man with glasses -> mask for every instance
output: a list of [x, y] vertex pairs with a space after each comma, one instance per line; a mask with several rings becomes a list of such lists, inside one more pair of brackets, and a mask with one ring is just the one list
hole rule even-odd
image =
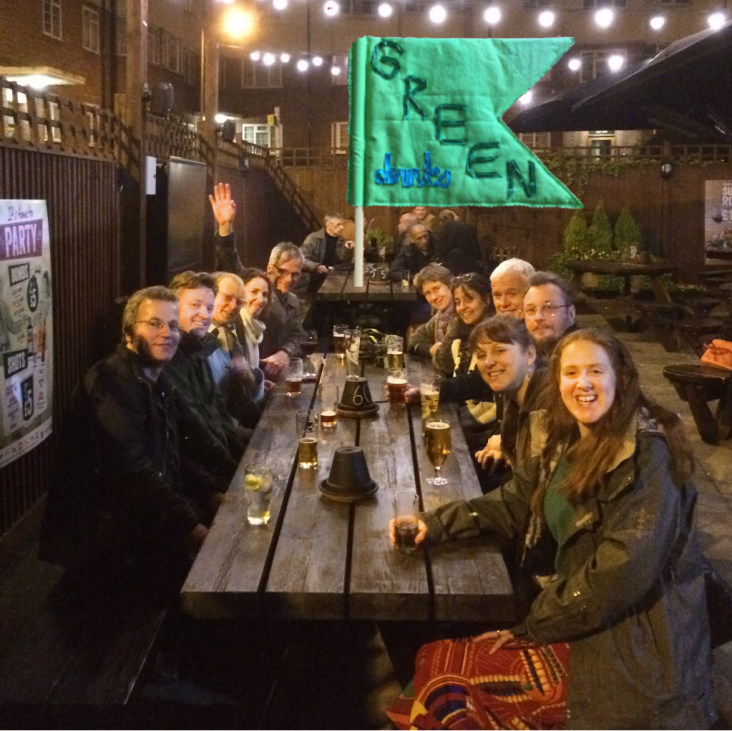
[[319, 230], [308, 235], [303, 242], [301, 249], [304, 261], [303, 269], [305, 273], [298, 287], [298, 291], [314, 293], [318, 291], [328, 273], [333, 267], [351, 262], [353, 258], [354, 241], [343, 239], [344, 221], [342, 215], [335, 213], [327, 213], [324, 217], [324, 227]]
[[551, 272], [537, 272], [530, 278], [530, 286], [524, 298], [523, 309], [526, 325], [536, 344], [539, 355], [550, 357], [556, 344], [564, 335], [577, 329], [575, 322], [576, 312], [571, 291], [567, 283], [559, 276]]
[[207, 534], [207, 527], [219, 498], [216, 482], [185, 450], [188, 435], [193, 440], [201, 435], [187, 434], [181, 420], [183, 410], [166, 372], [177, 351], [181, 336], [177, 296], [171, 290], [157, 285], [134, 293], [127, 302], [122, 319], [122, 342], [113, 354], [91, 367], [74, 394], [73, 404], [63, 423], [60, 434], [62, 459], [55, 467], [40, 544], [44, 559], [69, 566], [88, 558], [106, 562], [106, 569], [143, 570], [156, 585], [182, 580], [191, 553], [199, 548]]
[[[277, 380], [291, 357], [299, 355], [301, 339], [304, 335], [299, 301], [292, 291], [301, 279], [304, 262], [300, 249], [292, 243], [284, 242], [273, 247], [267, 267], [267, 275], [273, 290], [268, 306], [259, 319], [267, 327], [259, 347], [262, 367], [268, 380]], [[236, 205], [232, 198], [229, 184], [218, 184], [209, 198], [218, 227], [215, 239], [216, 265], [219, 270], [232, 272], [241, 275], [245, 268], [240, 258], [234, 242], [233, 223], [236, 213]]]

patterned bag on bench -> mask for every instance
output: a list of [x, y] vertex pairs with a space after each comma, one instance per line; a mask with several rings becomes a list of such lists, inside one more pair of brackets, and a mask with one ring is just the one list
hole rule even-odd
[[720, 367], [725, 369], [732, 370], [732, 342], [719, 339], [714, 339], [711, 344], [705, 344], [705, 351], [701, 358], [701, 362], [710, 365]]

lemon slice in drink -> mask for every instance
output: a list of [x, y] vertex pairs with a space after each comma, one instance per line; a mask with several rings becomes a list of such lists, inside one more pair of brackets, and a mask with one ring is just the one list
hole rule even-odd
[[260, 486], [261, 478], [255, 475], [246, 475], [245, 481], [245, 485], [247, 490], [254, 491], [258, 491]]

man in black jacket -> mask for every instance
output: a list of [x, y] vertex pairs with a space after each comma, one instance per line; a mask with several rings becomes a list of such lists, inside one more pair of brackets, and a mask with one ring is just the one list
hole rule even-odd
[[199, 464], [189, 459], [182, 448], [181, 408], [174, 389], [163, 370], [176, 354], [180, 338], [177, 296], [165, 287], [151, 287], [135, 293], [126, 304], [123, 317], [123, 341], [112, 355], [92, 366], [75, 392], [73, 408], [61, 427], [61, 447], [54, 481], [51, 486], [41, 539], [41, 558], [65, 565], [73, 565], [91, 557], [101, 561], [104, 555], [118, 565], [137, 565], [158, 582], [171, 576], [181, 579], [191, 553], [197, 551], [207, 534], [207, 526], [220, 499], [217, 481]]
[[400, 250], [390, 266], [389, 277], [392, 281], [400, 281], [403, 277], [403, 271], [408, 270], [411, 278], [429, 264], [437, 261], [436, 245], [431, 233], [423, 224], [419, 223], [412, 226], [409, 230], [411, 243]]

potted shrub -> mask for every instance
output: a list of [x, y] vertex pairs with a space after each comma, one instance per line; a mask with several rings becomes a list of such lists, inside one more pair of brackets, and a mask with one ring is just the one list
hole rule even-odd
[[641, 251], [642, 247], [642, 237], [640, 228], [627, 207], [624, 207], [615, 223], [614, 233], [615, 245], [623, 261], [634, 261]]

